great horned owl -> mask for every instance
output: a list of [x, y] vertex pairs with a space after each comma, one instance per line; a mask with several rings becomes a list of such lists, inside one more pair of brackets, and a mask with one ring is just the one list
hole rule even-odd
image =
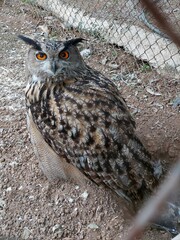
[[89, 67], [82, 58], [76, 45], [84, 39], [79, 38], [66, 41], [56, 41], [48, 39], [42, 42], [23, 36], [18, 36], [26, 43], [31, 45], [26, 63], [27, 78], [28, 82], [25, 94], [26, 100], [28, 124], [32, 142], [36, 153], [43, 171], [49, 179], [64, 178], [81, 178], [83, 174], [97, 184], [104, 184], [110, 188], [123, 198], [135, 205], [151, 193], [158, 183], [158, 179], [161, 174], [161, 168], [159, 163], [152, 161], [150, 153], [145, 148], [136, 135], [135, 130], [135, 123], [129, 111], [125, 101], [120, 94], [114, 83], [99, 72]]

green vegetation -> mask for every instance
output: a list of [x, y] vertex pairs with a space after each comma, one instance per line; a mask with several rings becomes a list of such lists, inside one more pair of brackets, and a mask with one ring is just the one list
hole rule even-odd
[[141, 72], [145, 72], [150, 71], [152, 70], [151, 66], [147, 63], [143, 63], [141, 67]]

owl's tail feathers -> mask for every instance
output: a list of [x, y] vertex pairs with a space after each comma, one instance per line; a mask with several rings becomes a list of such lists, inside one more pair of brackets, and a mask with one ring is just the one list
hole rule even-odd
[[169, 202], [167, 204], [166, 210], [160, 217], [153, 221], [153, 225], [158, 228], [163, 229], [169, 232], [173, 235], [176, 235], [180, 233], [180, 207], [177, 206]]

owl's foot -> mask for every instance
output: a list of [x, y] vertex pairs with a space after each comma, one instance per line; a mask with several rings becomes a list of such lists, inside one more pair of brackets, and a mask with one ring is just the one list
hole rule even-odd
[[171, 203], [168, 203], [167, 209], [166, 212], [161, 215], [160, 218], [159, 218], [153, 222], [153, 225], [158, 228], [162, 229], [169, 232], [174, 236], [179, 234], [180, 232], [180, 207], [177, 206]]

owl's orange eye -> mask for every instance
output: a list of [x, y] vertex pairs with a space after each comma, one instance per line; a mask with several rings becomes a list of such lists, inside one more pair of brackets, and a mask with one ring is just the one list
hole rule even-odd
[[47, 55], [45, 54], [46, 53], [40, 52], [36, 54], [36, 58], [39, 60], [44, 61], [47, 57]]
[[63, 59], [68, 59], [69, 56], [69, 52], [67, 51], [63, 51], [59, 53], [59, 57]]

